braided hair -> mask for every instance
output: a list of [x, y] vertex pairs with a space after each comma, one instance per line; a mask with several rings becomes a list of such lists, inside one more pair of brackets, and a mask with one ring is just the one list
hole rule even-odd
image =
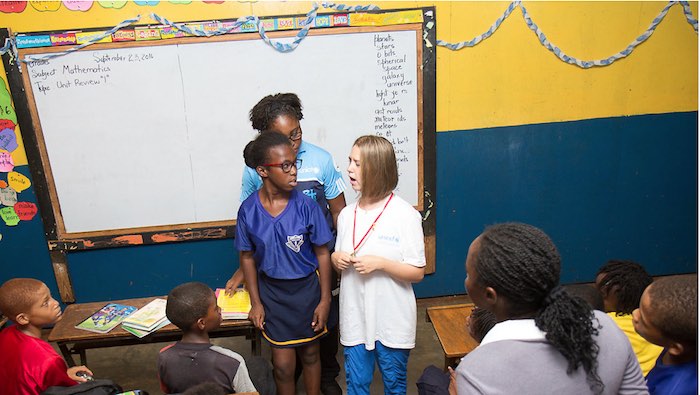
[[303, 120], [302, 105], [298, 96], [293, 93], [278, 93], [274, 95], [269, 95], [260, 100], [249, 112], [249, 118], [255, 130], [262, 131], [269, 129], [271, 125], [279, 116], [286, 115], [298, 120]]
[[556, 247], [551, 240], [542, 230], [530, 225], [519, 223], [506, 223], [490, 226], [480, 237], [480, 245], [475, 261], [475, 271], [482, 286], [491, 287], [508, 301], [508, 316], [534, 315], [535, 325], [546, 334], [546, 338], [568, 361], [567, 373], [571, 373], [582, 365], [591, 389], [596, 393], [602, 393], [604, 386], [597, 372], [599, 347], [593, 338], [599, 332], [593, 323], [594, 315], [589, 305], [583, 299], [571, 297], [559, 284], [561, 259]]
[[617, 305], [615, 309], [618, 315], [631, 314], [639, 305], [641, 297], [645, 289], [652, 283], [653, 279], [641, 265], [633, 261], [619, 260], [610, 260], [597, 271], [596, 278], [602, 274], [599, 284], [599, 290], [604, 294], [611, 291], [617, 295]]

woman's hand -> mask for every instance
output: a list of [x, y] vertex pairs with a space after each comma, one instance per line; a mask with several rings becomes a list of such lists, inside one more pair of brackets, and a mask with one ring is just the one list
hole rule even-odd
[[384, 259], [378, 256], [370, 255], [366, 255], [364, 256], [354, 257], [350, 257], [350, 260], [354, 267], [357, 272], [361, 274], [369, 274], [377, 270], [383, 270]]
[[249, 313], [248, 319], [253, 323], [256, 328], [263, 330], [264, 328], [265, 320], [264, 322], [265, 317], [265, 313], [264, 308], [261, 304], [253, 304]]
[[244, 273], [240, 268], [235, 271], [231, 277], [226, 283], [225, 290], [225, 294], [231, 297], [240, 284], [244, 282]]
[[318, 332], [322, 331], [325, 327], [328, 318], [330, 307], [330, 301], [321, 301], [316, 308], [314, 312], [313, 318], [313, 322], [311, 323], [312, 329], [313, 327], [314, 332]]
[[351, 262], [351, 256], [348, 252], [336, 251], [331, 256], [331, 260], [334, 267], [337, 271], [342, 271], [349, 267], [352, 263]]

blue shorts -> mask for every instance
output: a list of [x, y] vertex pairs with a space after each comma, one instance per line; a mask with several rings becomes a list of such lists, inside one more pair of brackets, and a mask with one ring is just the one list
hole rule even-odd
[[407, 365], [410, 349], [398, 349], [386, 347], [376, 340], [374, 350], [367, 350], [364, 344], [344, 348], [346, 378], [348, 395], [369, 395], [371, 382], [373, 377], [375, 362], [381, 372], [383, 381], [385, 394], [406, 394], [407, 386]]
[[320, 301], [320, 286], [317, 273], [313, 272], [308, 276], [300, 279], [275, 279], [267, 276], [263, 273], [259, 273], [258, 278], [259, 295], [265, 311], [265, 320], [263, 336], [274, 347], [286, 348], [300, 346], [316, 340], [327, 333], [327, 328], [316, 334], [311, 327], [314, 312]]

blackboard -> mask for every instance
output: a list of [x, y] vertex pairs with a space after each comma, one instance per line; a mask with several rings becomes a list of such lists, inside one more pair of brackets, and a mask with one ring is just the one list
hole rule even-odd
[[[378, 134], [388, 138], [395, 146], [401, 176], [397, 192], [429, 218], [434, 196], [435, 70], [434, 50], [424, 36], [435, 33], [423, 23], [314, 29], [296, 50], [288, 53], [277, 52], [254, 33], [229, 34], [215, 37], [186, 37], [163, 40], [96, 44], [64, 56], [29, 62], [20, 69], [4, 59], [30, 162], [43, 186], [36, 185], [42, 211], [47, 211], [49, 247], [66, 250], [199, 239], [231, 237], [239, 202], [244, 145], [255, 136], [248, 120], [248, 111], [264, 95], [280, 92], [296, 92], [304, 104], [303, 138], [330, 151], [343, 173], [353, 140], [362, 134]], [[19, 50], [20, 58], [66, 51], [66, 46]], [[279, 39], [296, 34], [292, 31], [269, 34]], [[354, 192], [348, 188], [345, 200], [355, 200]]]

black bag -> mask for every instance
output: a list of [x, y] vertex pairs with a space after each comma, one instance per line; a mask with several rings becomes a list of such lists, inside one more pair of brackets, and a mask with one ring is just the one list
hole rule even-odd
[[68, 387], [56, 386], [50, 387], [45, 391], [40, 395], [115, 395], [122, 392], [122, 388], [111, 380], [107, 379], [97, 379], [86, 382], [73, 386]]
[[450, 377], [449, 373], [444, 372], [434, 365], [426, 367], [416, 383], [419, 395], [448, 395], [449, 391]]

